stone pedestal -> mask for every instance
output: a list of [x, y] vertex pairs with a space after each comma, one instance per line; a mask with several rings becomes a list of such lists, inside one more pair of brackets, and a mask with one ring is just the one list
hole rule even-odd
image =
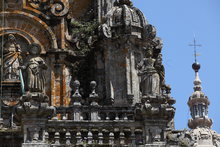
[[47, 96], [41, 93], [27, 93], [21, 97], [21, 105], [16, 108], [16, 114], [20, 116], [22, 119], [22, 126], [24, 137], [24, 142], [21, 147], [47, 147], [47, 145], [45, 141], [45, 128], [49, 117], [52, 117], [55, 112], [55, 108], [51, 106], [48, 105], [47, 100]]
[[3, 81], [2, 84], [2, 93], [3, 93], [2, 97], [2, 101], [5, 105], [10, 106], [15, 106], [17, 103], [18, 105], [19, 99], [20, 98], [22, 94], [20, 93], [22, 93], [21, 86], [21, 82], [19, 81]]
[[144, 120], [144, 124], [145, 130], [144, 128], [145, 142], [145, 146], [149, 147], [153, 146], [157, 147], [161, 147], [164, 146], [166, 138], [166, 133], [168, 129], [171, 129], [171, 126], [169, 124], [172, 120], [174, 116], [175, 110], [173, 107], [171, 102], [168, 101], [171, 100], [167, 98], [162, 96], [156, 96], [150, 95], [152, 96], [146, 96], [142, 97], [142, 104], [140, 104], [139, 108], [136, 109], [136, 113], [137, 112], [141, 114]]

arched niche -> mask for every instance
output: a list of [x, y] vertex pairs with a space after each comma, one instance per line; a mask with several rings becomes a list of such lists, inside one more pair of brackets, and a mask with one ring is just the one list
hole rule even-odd
[[10, 31], [6, 32], [4, 34], [0, 34], [0, 40], [1, 40], [0, 44], [0, 48], [2, 48], [4, 46], [8, 39], [9, 34], [15, 35], [14, 36], [16, 41], [16, 45], [17, 44], [20, 46], [22, 54], [21, 55], [25, 57], [26, 56], [28, 52], [28, 48], [29, 46], [33, 41], [29, 38], [23, 34], [19, 33], [15, 31]]
[[[0, 13], [0, 24], [3, 24], [1, 28], [0, 29], [0, 36], [11, 33], [13, 34], [17, 34], [27, 39], [29, 43], [33, 43], [34, 42], [40, 45], [42, 49], [42, 53], [45, 53], [50, 50], [58, 48], [56, 36], [48, 25], [40, 19], [34, 15], [19, 11], [15, 11], [11, 12], [4, 12]], [[4, 22], [2, 22], [3, 20], [4, 18]]]

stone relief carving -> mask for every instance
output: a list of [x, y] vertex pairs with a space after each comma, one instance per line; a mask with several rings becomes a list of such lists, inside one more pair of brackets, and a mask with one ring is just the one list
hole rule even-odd
[[69, 1], [67, 0], [58, 0], [60, 1], [56, 0], [53, 1], [49, 0], [28, 0], [28, 2], [30, 5], [32, 7], [39, 10], [43, 10], [45, 11], [46, 9], [47, 13], [45, 14], [49, 14], [57, 17], [63, 16], [67, 14], [69, 10]]
[[4, 80], [19, 80], [19, 72], [18, 68], [20, 65], [22, 61], [22, 59], [20, 55], [21, 53], [21, 48], [19, 44], [17, 44], [15, 36], [13, 34], [9, 34], [7, 40], [3, 46], [3, 56], [4, 70], [3, 68], [4, 73], [3, 78], [4, 76]]

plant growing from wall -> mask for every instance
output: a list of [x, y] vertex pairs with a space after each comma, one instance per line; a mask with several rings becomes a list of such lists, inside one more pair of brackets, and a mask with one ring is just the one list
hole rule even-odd
[[97, 41], [98, 37], [96, 31], [98, 27], [98, 23], [97, 20], [93, 20], [88, 22], [81, 22], [74, 19], [71, 19], [69, 32], [71, 37], [70, 37], [71, 39], [69, 40], [74, 46], [76, 50], [75, 49], [76, 54], [82, 56], [86, 56], [93, 47], [94, 43]]

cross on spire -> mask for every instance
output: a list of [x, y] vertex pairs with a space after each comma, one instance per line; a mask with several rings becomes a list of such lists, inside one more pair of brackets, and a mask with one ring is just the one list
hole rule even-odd
[[196, 43], [196, 40], [194, 35], [194, 39], [193, 44], [189, 44], [189, 46], [193, 46], [194, 47], [194, 51], [195, 63], [197, 63], [197, 55], [198, 57], [197, 51], [197, 47], [201, 47], [202, 45]]

